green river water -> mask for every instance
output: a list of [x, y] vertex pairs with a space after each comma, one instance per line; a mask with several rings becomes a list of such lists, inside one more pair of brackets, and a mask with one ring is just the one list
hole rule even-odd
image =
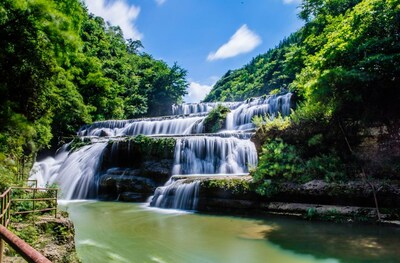
[[306, 221], [289, 218], [273, 217], [258, 219], [223, 216], [216, 216], [148, 208], [143, 204], [89, 201], [63, 203], [62, 208], [68, 211], [75, 225], [77, 252], [83, 263], [142, 262], [173, 263], [225, 263], [326, 262], [400, 262], [400, 228], [369, 225], [338, 224]]

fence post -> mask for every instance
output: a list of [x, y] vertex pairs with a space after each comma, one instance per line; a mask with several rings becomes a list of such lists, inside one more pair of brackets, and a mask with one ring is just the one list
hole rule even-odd
[[34, 215], [35, 213], [35, 205], [36, 191], [37, 188], [34, 188], [33, 191], [33, 202], [32, 200], [33, 204], [33, 210], [32, 208]]
[[6, 227], [8, 227], [8, 223], [7, 222], [10, 220], [11, 216], [11, 188], [10, 191], [8, 191], [7, 195], [8, 199], [8, 203], [7, 205], [8, 209], [6, 213], [7, 213], [7, 217]]
[[[4, 204], [4, 197], [1, 197], [1, 214], [3, 214]], [[1, 219], [1, 224], [4, 225], [4, 216], [2, 216]]]
[[58, 189], [55, 189], [55, 198], [54, 196], [55, 200], [54, 198], [55, 212], [55, 218], [57, 218], [57, 211], [58, 205], [57, 201], [58, 197]]
[[4, 244], [4, 242], [2, 238], [0, 236], [0, 263], [4, 262], [3, 261]]

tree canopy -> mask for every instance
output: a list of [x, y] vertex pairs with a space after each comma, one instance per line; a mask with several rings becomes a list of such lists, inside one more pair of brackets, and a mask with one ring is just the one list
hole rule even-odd
[[176, 64], [169, 66], [163, 61], [155, 59], [142, 51], [142, 43], [137, 40], [125, 40], [120, 28], [107, 23], [101, 18], [90, 14], [80, 0], [5, 0], [0, 3], [0, 166], [8, 171], [14, 172], [19, 162], [23, 162], [29, 154], [48, 146], [52, 138], [55, 143], [59, 137], [73, 135], [80, 125], [97, 120], [131, 118], [138, 116], [155, 115], [165, 111], [174, 103], [180, 102], [186, 93], [186, 71]]

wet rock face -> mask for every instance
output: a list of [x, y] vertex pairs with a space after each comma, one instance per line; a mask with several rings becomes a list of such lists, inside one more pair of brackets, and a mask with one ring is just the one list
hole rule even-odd
[[140, 171], [142, 175], [153, 180], [158, 184], [162, 185], [171, 177], [171, 173], [173, 165], [173, 161], [168, 159], [163, 159], [165, 160], [157, 161], [147, 161], [142, 163]]
[[107, 170], [99, 179], [99, 198], [105, 200], [110, 200], [133, 201], [142, 202], [152, 195], [157, 187], [163, 185], [171, 175], [171, 173], [173, 162], [170, 160], [163, 160], [158, 162], [152, 161], [144, 162], [140, 168], [112, 168]]
[[120, 194], [127, 191], [145, 195], [152, 193], [156, 186], [155, 182], [153, 180], [138, 175], [140, 171], [136, 170], [122, 169], [124, 170], [118, 169], [118, 171], [114, 170], [113, 171], [102, 176], [99, 183], [99, 191], [100, 197], [107, 199], [116, 199], [118, 196]]
[[173, 164], [173, 151], [175, 140], [167, 139], [163, 139], [143, 138], [143, 141], [127, 140], [111, 142], [104, 151], [98, 181], [98, 198], [104, 200], [110, 200], [133, 201], [142, 202], [152, 195], [157, 187], [162, 185], [171, 177]]

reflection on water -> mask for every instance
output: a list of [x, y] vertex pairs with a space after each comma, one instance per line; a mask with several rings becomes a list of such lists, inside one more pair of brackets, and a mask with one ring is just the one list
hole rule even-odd
[[399, 229], [370, 226], [354, 226], [317, 223], [283, 218], [272, 218], [264, 220], [193, 214], [153, 209], [149, 209], [139, 204], [104, 202], [76, 202], [63, 205], [70, 215], [75, 224], [76, 232], [77, 250], [84, 263], [121, 262], [195, 263], [222, 262], [242, 263], [305, 262], [394, 262], [399, 258], [400, 254], [396, 250], [399, 245], [398, 234]]
[[399, 262], [400, 260], [400, 228], [374, 225], [363, 225], [335, 224], [323, 222], [312, 222], [296, 220], [280, 219], [279, 223], [281, 230], [272, 232], [268, 236], [268, 240], [280, 246], [281, 248], [295, 251], [296, 253], [311, 254], [319, 258], [324, 258], [328, 256], [337, 258], [344, 262]]

